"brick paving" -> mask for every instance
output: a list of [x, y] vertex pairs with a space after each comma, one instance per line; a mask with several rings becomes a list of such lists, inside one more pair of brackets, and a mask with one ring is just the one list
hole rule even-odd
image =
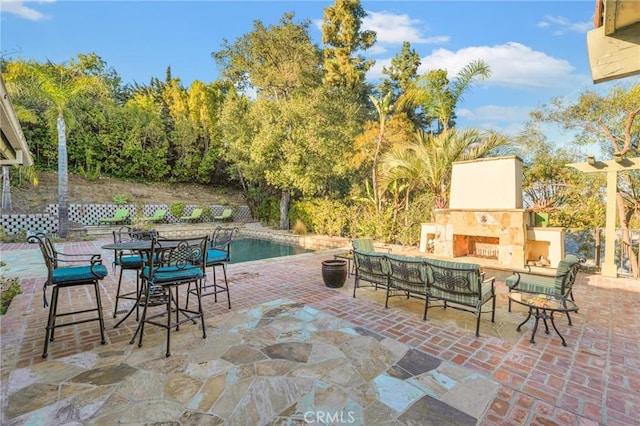
[[[353, 279], [349, 278], [344, 289], [329, 289], [323, 285], [320, 270], [321, 261], [331, 258], [335, 250], [228, 266], [233, 309], [247, 309], [262, 303], [284, 298], [301, 302], [419, 349], [427, 353], [478, 372], [499, 382], [502, 387], [478, 424], [485, 425], [637, 425], [640, 414], [640, 282], [632, 279], [613, 279], [595, 275], [580, 273], [573, 292], [581, 311], [572, 315], [574, 326], [568, 327], [563, 317], [559, 317], [558, 325], [569, 346], [563, 347], [553, 331], [548, 335], [538, 331], [535, 344], [529, 344], [531, 322], [518, 334], [511, 329], [521, 321], [523, 310], [506, 313], [506, 290], [502, 281], [497, 281], [499, 318], [509, 318], [502, 324], [492, 325], [488, 318], [482, 320], [479, 339], [474, 336], [473, 327], [459, 327], [460, 321], [445, 318], [454, 314], [473, 323], [475, 318], [469, 313], [452, 314], [437, 307], [430, 311], [428, 321], [423, 321], [420, 303], [394, 302], [388, 310], [380, 300], [380, 291], [358, 290], [358, 298], [351, 297]], [[44, 270], [38, 247], [26, 244], [1, 244], [2, 259], [12, 259], [21, 283], [24, 293], [15, 299], [6, 315], [0, 318], [1, 356], [0, 378], [4, 387], [12, 370], [102, 347], [96, 322], [57, 329], [55, 341], [50, 344], [48, 360], [41, 359], [47, 311], [42, 304], [42, 286]], [[135, 318], [130, 317], [116, 330], [111, 316], [118, 276], [110, 267], [110, 275], [102, 282], [102, 299], [108, 345], [129, 340], [136, 326]], [[110, 264], [112, 253], [100, 249], [111, 239], [100, 239], [95, 241], [63, 244], [63, 252], [102, 252], [106, 264]], [[83, 288], [70, 294], [61, 292], [60, 304], [88, 304], [92, 296]], [[226, 303], [216, 303], [211, 296], [204, 299], [205, 315], [213, 316], [227, 312]], [[133, 289], [133, 274], [125, 271], [124, 284]], [[162, 332], [154, 327], [148, 327], [144, 333], [152, 334]], [[506, 339], [490, 331], [504, 329]]]

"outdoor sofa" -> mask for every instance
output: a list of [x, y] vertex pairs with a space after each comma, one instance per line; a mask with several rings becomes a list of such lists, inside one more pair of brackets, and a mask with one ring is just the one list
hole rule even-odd
[[[386, 289], [385, 307], [388, 307], [389, 298], [395, 296], [416, 297], [425, 300], [423, 317], [426, 321], [430, 301], [440, 301], [443, 308], [449, 307], [473, 313], [476, 317], [476, 336], [479, 336], [480, 319], [483, 312], [492, 312], [491, 321], [495, 321], [495, 278], [485, 278], [479, 264], [446, 261], [427, 258], [412, 257], [354, 249], [355, 276], [354, 291], [365, 284], [376, 288], [381, 287]], [[491, 311], [483, 311], [482, 306], [491, 301]]]

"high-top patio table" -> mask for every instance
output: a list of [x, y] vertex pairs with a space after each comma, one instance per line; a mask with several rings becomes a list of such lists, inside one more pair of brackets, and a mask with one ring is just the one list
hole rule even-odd
[[517, 331], [520, 331], [521, 327], [533, 316], [535, 321], [531, 336], [530, 343], [535, 343], [535, 336], [538, 326], [539, 320], [542, 319], [545, 326], [545, 333], [549, 334], [547, 319], [549, 319], [554, 329], [560, 338], [563, 346], [567, 346], [565, 340], [557, 328], [554, 321], [554, 312], [560, 312], [565, 313], [578, 311], [578, 306], [572, 301], [564, 297], [558, 297], [545, 294], [528, 293], [515, 291], [508, 294], [509, 299], [517, 303], [529, 308], [528, 314], [525, 320], [517, 326]]
[[[139, 251], [143, 257], [148, 256], [152, 248], [152, 240], [135, 239], [137, 240], [130, 240], [117, 243], [112, 243], [104, 245], [100, 248], [107, 250], [112, 250], [117, 251], [121, 250], [126, 251]], [[142, 288], [139, 291], [135, 302], [131, 308], [123, 318], [114, 325], [114, 328], [116, 328], [131, 315], [141, 302], [141, 297], [144, 292]], [[176, 245], [176, 243], [172, 241], [173, 242], [167, 242], [162, 247], [171, 248], [171, 244]]]

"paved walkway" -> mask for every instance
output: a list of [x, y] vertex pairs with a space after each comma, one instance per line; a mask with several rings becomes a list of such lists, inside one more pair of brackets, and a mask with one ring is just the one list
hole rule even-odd
[[[330, 251], [228, 266], [233, 309], [205, 297], [208, 336], [204, 341], [198, 327], [187, 324], [174, 336], [172, 357], [164, 358], [164, 333], [153, 327], [146, 328], [143, 348], [127, 344], [137, 324], [132, 317], [116, 330], [111, 315], [118, 276], [112, 272], [103, 283], [103, 307], [106, 314], [107, 345], [101, 345], [95, 322], [59, 329], [46, 360], [41, 359], [47, 310], [42, 307], [43, 268], [37, 247], [24, 244], [2, 244], [1, 257], [14, 268], [10, 273], [20, 276], [24, 294], [16, 298], [1, 323], [2, 424], [58, 424], [74, 422], [86, 424], [177, 422], [184, 424], [305, 424], [312, 420], [319, 424], [482, 424], [635, 425], [640, 417], [640, 286], [639, 281], [580, 274], [574, 293], [580, 309], [571, 328], [561, 318], [557, 323], [569, 346], [563, 347], [555, 334], [538, 333], [535, 344], [529, 344], [531, 320], [520, 333], [514, 330], [526, 313], [521, 306], [507, 313], [506, 288], [498, 281], [498, 311], [494, 325], [488, 317], [481, 322], [480, 338], [474, 337], [474, 315], [436, 308], [430, 310], [428, 321], [422, 321], [420, 303], [395, 297], [387, 310], [380, 300], [382, 292], [360, 289], [356, 298], [351, 297], [352, 278], [343, 289], [328, 289], [321, 283], [320, 262], [333, 257]], [[65, 252], [99, 252], [106, 240], [65, 244]], [[78, 292], [63, 303], [88, 304], [88, 293]], [[126, 285], [134, 287], [132, 276], [127, 276]], [[111, 253], [102, 251], [105, 258], [110, 260]]]

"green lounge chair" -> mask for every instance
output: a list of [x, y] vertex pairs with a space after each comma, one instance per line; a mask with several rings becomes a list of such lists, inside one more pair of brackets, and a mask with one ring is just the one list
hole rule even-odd
[[142, 217], [139, 219], [140, 221], [151, 222], [155, 223], [164, 221], [167, 213], [167, 209], [157, 209], [152, 216], [148, 217]]
[[128, 221], [129, 213], [128, 209], [117, 209], [113, 217], [103, 218], [98, 219], [98, 227], [102, 224], [123, 224]]
[[179, 219], [185, 221], [193, 221], [200, 220], [202, 216], [203, 212], [203, 208], [195, 208], [189, 216], [183, 216]]
[[233, 220], [233, 209], [229, 208], [227, 208], [223, 210], [222, 214], [214, 216], [213, 219], [216, 220], [225, 221], [229, 221]]

